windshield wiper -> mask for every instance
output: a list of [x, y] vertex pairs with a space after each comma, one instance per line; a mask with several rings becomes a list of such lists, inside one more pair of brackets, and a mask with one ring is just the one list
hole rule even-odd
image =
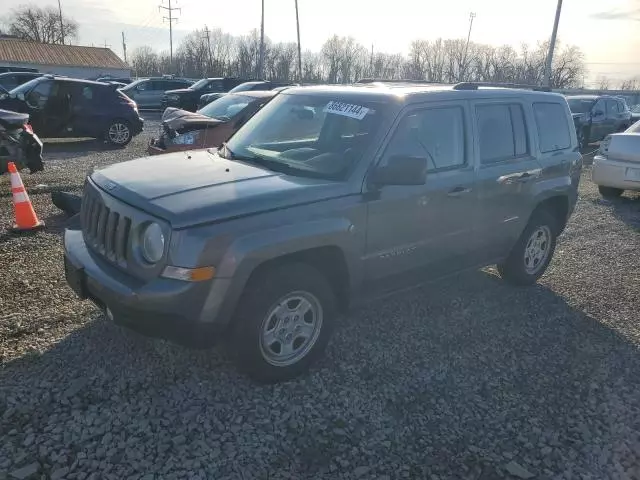
[[296, 170], [288, 164], [280, 161], [267, 159], [256, 155], [250, 156], [246, 156], [238, 155], [231, 151], [225, 141], [218, 150], [218, 155], [229, 160], [235, 160], [262, 166], [270, 170], [285, 173], [291, 173]]

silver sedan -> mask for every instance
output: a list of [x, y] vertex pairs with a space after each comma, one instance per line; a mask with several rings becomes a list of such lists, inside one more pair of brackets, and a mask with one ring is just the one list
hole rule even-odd
[[607, 136], [603, 141], [593, 163], [592, 176], [593, 182], [598, 185], [601, 195], [608, 198], [614, 198], [620, 196], [625, 190], [640, 191], [640, 120], [621, 133], [617, 133]]

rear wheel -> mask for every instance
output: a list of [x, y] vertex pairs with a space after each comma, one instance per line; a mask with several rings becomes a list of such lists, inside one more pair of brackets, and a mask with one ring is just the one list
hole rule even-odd
[[126, 146], [132, 140], [131, 125], [125, 120], [119, 119], [115, 119], [109, 125], [106, 132], [106, 140], [112, 145], [120, 147]]
[[605, 198], [616, 198], [620, 196], [623, 192], [623, 189], [615, 188], [614, 187], [598, 186], [598, 189], [601, 195]]
[[270, 383], [292, 379], [307, 370], [321, 354], [329, 341], [336, 313], [336, 302], [334, 293], [324, 276], [317, 269], [305, 264], [290, 264], [280, 266], [268, 271], [250, 285], [244, 295], [235, 318], [233, 333], [233, 344], [240, 368], [257, 381]]
[[535, 283], [545, 272], [555, 250], [558, 228], [557, 218], [547, 210], [540, 210], [535, 212], [521, 236], [506, 260], [497, 266], [499, 273], [504, 280], [515, 285], [530, 285]]

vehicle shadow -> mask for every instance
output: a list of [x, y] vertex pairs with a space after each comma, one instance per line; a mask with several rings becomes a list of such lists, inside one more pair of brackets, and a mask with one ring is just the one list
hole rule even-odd
[[[477, 471], [475, 478], [494, 478], [511, 458], [543, 479], [562, 474], [565, 465], [573, 465], [597, 478], [605, 478], [602, 447], [616, 452], [629, 439], [634, 428], [628, 413], [638, 409], [640, 354], [637, 347], [613, 329], [568, 304], [565, 299], [541, 284], [528, 288], [510, 288], [489, 272], [477, 271], [376, 301], [342, 320], [324, 357], [310, 374], [281, 385], [259, 386], [238, 373], [221, 349], [193, 351], [161, 341], [144, 338], [107, 322], [101, 314], [48, 349], [4, 363], [0, 376], [5, 405], [14, 413], [0, 417], [0, 430], [5, 430], [18, 414], [23, 429], [29, 427], [38, 435], [45, 434], [36, 413], [45, 407], [61, 416], [89, 411], [119, 416], [119, 423], [110, 427], [114, 435], [133, 435], [137, 425], [153, 425], [153, 418], [170, 418], [153, 435], [194, 437], [229, 435], [237, 445], [249, 445], [256, 435], [261, 449], [240, 452], [208, 463], [213, 468], [252, 466], [258, 479], [286, 470], [294, 478], [319, 478], [345, 458], [353, 465], [368, 465], [370, 472], [389, 473], [389, 465], [399, 462], [409, 468], [411, 478], [429, 478], [429, 474], [455, 475]], [[29, 458], [39, 459], [36, 447], [22, 447]], [[89, 454], [100, 446], [100, 441], [89, 445]], [[43, 395], [50, 399], [53, 406], [42, 405]], [[12, 404], [7, 398], [20, 399], [20, 406]]]
[[612, 199], [607, 199], [600, 197], [595, 199], [594, 203], [608, 207], [610, 207], [615, 217], [634, 229], [640, 233], [640, 192], [625, 191], [622, 196]]

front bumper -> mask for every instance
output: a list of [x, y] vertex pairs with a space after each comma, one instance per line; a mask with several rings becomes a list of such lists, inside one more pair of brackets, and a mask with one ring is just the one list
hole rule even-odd
[[64, 233], [64, 256], [66, 281], [80, 298], [90, 300], [101, 309], [110, 312], [114, 322], [148, 336], [162, 338], [191, 347], [209, 347], [225, 332], [226, 322], [221, 322], [222, 316], [218, 315], [223, 300], [230, 283], [230, 279], [218, 279], [208, 282], [194, 283], [162, 278], [158, 278], [145, 283], [135, 279], [107, 263], [87, 248], [80, 230], [69, 228]]
[[618, 161], [605, 158], [597, 154], [594, 159], [592, 170], [592, 181], [599, 186], [611, 187], [626, 190], [633, 190], [640, 191], [640, 178], [637, 180], [631, 180], [630, 169], [640, 171], [640, 164], [636, 163]]

